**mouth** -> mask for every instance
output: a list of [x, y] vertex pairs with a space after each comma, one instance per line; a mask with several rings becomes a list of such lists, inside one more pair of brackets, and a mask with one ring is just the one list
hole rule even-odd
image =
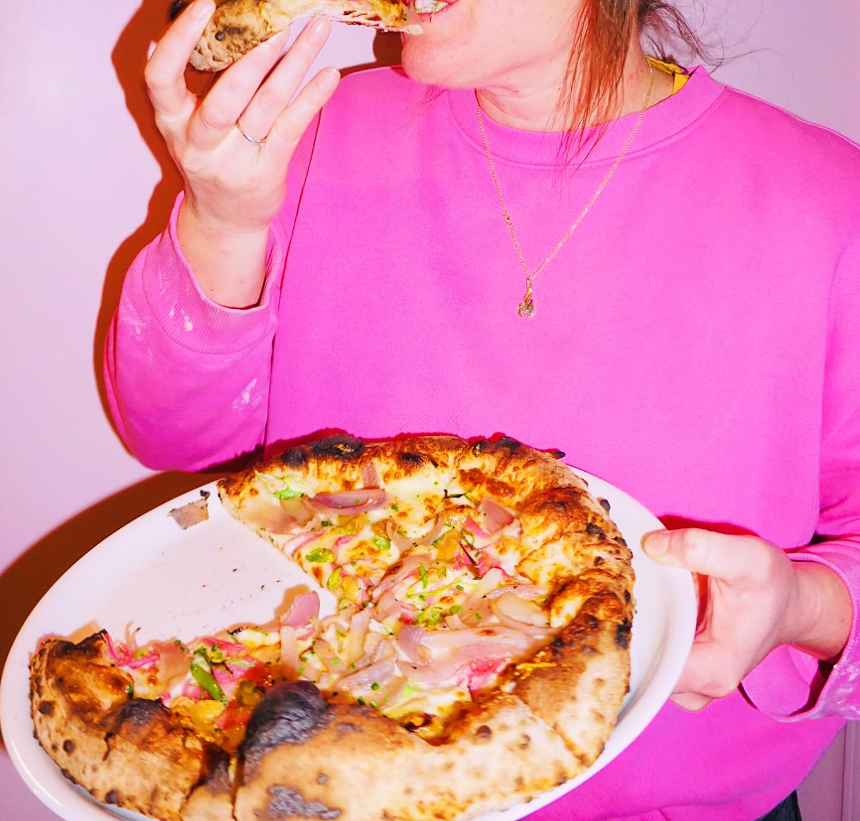
[[432, 20], [433, 16], [442, 13], [455, 4], [460, 0], [412, 0], [412, 6], [423, 22], [427, 22]]

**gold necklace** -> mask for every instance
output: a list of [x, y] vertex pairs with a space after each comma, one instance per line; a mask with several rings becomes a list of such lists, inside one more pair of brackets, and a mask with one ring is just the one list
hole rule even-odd
[[477, 102], [477, 117], [485, 152], [501, 206], [505, 221], [525, 275], [526, 289], [524, 296], [518, 307], [518, 316], [531, 319], [535, 312], [533, 285], [536, 278], [549, 262], [554, 258], [577, 228], [593, 206], [613, 175], [626, 154], [642, 123], [649, 105], [654, 83], [654, 69], [649, 60], [650, 77], [643, 106], [637, 121], [620, 153], [593, 196], [563, 237], [548, 256], [534, 271], [530, 272], [523, 255], [504, 199], [485, 131], [480, 101]]

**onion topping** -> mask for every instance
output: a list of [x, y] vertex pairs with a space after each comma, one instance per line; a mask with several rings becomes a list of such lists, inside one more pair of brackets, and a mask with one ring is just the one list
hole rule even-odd
[[340, 679], [339, 686], [353, 693], [369, 692], [376, 688], [371, 687], [375, 684], [381, 687], [398, 672], [395, 656], [389, 656]]
[[549, 636], [552, 632], [548, 625], [545, 613], [536, 604], [524, 600], [512, 593], [506, 593], [492, 601], [492, 609], [503, 625], [522, 631], [535, 638], [544, 638]]
[[281, 624], [287, 626], [296, 627], [308, 624], [313, 619], [319, 617], [320, 601], [317, 591], [311, 591], [298, 594], [293, 600], [286, 614], [281, 617]]
[[421, 646], [425, 631], [423, 627], [415, 625], [410, 625], [402, 628], [397, 638], [397, 645], [410, 662], [417, 664], [424, 664], [430, 659], [430, 653], [428, 649]]
[[478, 504], [478, 510], [481, 515], [481, 525], [488, 535], [492, 535], [513, 522], [515, 517], [503, 507], [492, 499], [484, 497]]
[[318, 510], [336, 515], [340, 514], [347, 515], [352, 515], [365, 512], [382, 506], [387, 500], [387, 495], [384, 490], [377, 488], [367, 488], [363, 489], [331, 494], [319, 494], [309, 500], [310, 505]]
[[159, 653], [152, 653], [139, 658], [127, 660], [119, 663], [120, 665], [128, 668], [129, 669], [137, 669], [151, 665], [159, 661], [160, 657]]

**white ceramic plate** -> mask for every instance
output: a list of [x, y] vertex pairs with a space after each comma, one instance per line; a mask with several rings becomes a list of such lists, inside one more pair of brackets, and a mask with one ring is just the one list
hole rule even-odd
[[[224, 511], [210, 485], [209, 520], [182, 531], [168, 515], [168, 510], [200, 497], [195, 490], [148, 513], [110, 536], [76, 563], [45, 595], [23, 626], [9, 654], [0, 687], [0, 717], [4, 740], [12, 760], [27, 786], [64, 821], [106, 821], [111, 817], [143, 819], [141, 815], [102, 805], [69, 782], [33, 738], [28, 696], [28, 659], [42, 635], [61, 634], [78, 640], [103, 627], [120, 636], [128, 623], [140, 628], [140, 640], [199, 635], [239, 623], [267, 622], [272, 618], [289, 588], [309, 582], [304, 573]], [[483, 816], [479, 821], [515, 821], [540, 808], [594, 775], [635, 740], [668, 699], [688, 656], [695, 630], [696, 598], [690, 574], [653, 563], [640, 549], [642, 534], [661, 527], [660, 522], [634, 499], [600, 479], [581, 472], [595, 495], [610, 500], [613, 518], [634, 552], [636, 612], [632, 634], [632, 669], [630, 690], [605, 751], [591, 768], [576, 779], [526, 805]], [[323, 597], [323, 610], [333, 602], [327, 593]]]

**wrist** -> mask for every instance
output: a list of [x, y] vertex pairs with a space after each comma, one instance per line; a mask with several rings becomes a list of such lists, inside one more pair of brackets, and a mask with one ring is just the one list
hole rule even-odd
[[250, 230], [243, 230], [200, 215], [186, 199], [182, 202], [177, 218], [177, 236], [182, 252], [189, 264], [200, 288], [209, 299], [223, 307], [234, 308], [247, 308], [255, 306], [259, 302], [266, 273], [265, 260], [269, 230], [268, 226]]
[[179, 210], [179, 219], [190, 229], [215, 237], [243, 238], [264, 235], [268, 232], [270, 221], [256, 221], [244, 222], [236, 219], [226, 218], [211, 210], [201, 206], [196, 197], [195, 198], [187, 188]]
[[794, 562], [792, 564], [796, 579], [794, 600], [790, 605], [786, 643], [805, 653], [823, 661], [835, 662], [844, 648], [849, 636], [854, 607], [848, 589], [837, 573], [825, 565], [817, 562]]

